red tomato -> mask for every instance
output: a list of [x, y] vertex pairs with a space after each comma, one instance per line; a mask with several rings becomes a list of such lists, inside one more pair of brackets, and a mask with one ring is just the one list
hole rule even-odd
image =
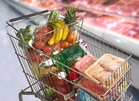
[[137, 39], [139, 39], [139, 34], [138, 34], [134, 37]]
[[35, 36], [35, 40], [38, 41], [40, 41], [43, 36], [43, 34], [41, 33], [37, 33]]
[[43, 27], [39, 29], [38, 33], [42, 33], [43, 34], [45, 30], [45, 27]]
[[34, 47], [39, 50], [44, 48], [45, 47], [45, 43], [43, 41], [39, 42], [41, 41], [37, 41], [34, 43]]
[[36, 41], [41, 40], [45, 42], [46, 42], [51, 38], [52, 34], [53, 33], [45, 34], [48, 32], [52, 30], [53, 28], [50, 26], [46, 26], [48, 27], [43, 27], [39, 29], [39, 30], [35, 36], [35, 40], [38, 40]]
[[54, 29], [50, 26], [45, 27], [47, 26], [40, 28], [38, 32], [39, 33], [43, 33], [44, 34]]
[[50, 26], [46, 26], [48, 27], [44, 27], [44, 33], [46, 33], [54, 29]]
[[42, 62], [44, 60], [44, 56], [36, 55], [32, 58], [32, 61], [38, 64]]
[[42, 41], [46, 42], [51, 38], [52, 34], [50, 33], [46, 35], [43, 35], [42, 37]]
[[48, 55], [48, 56], [52, 56], [53, 49], [54, 50], [58, 50], [60, 53], [60, 43], [56, 43], [58, 44], [51, 45], [47, 45], [42, 49], [44, 53]]
[[26, 53], [26, 57], [30, 59], [31, 58], [32, 60], [32, 56], [33, 57], [38, 53], [36, 51], [31, 48], [29, 48]]
[[43, 48], [44, 53], [48, 53], [52, 52], [52, 47], [51, 47], [47, 45]]

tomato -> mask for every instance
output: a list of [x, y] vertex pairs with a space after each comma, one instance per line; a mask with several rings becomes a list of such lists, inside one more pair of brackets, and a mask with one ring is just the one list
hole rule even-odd
[[42, 49], [44, 53], [48, 55], [48, 56], [52, 56], [53, 52], [53, 50], [58, 50], [60, 53], [60, 43], [55, 44], [50, 46], [51, 45], [47, 45]]
[[42, 33], [43, 35], [43, 33], [49, 31], [45, 29], [47, 28], [43, 27], [39, 29], [38, 33]]
[[54, 29], [50, 26], [47, 26], [48, 31], [50, 31]]
[[26, 57], [30, 59], [32, 59], [32, 56], [33, 58], [35, 54], [36, 56], [37, 52], [31, 48], [29, 48], [26, 52]]
[[65, 41], [61, 41], [60, 46], [61, 48], [65, 49], [69, 47], [70, 45], [70, 43], [68, 41], [64, 40]]
[[44, 48], [45, 47], [45, 43], [43, 41], [39, 42], [41, 41], [37, 41], [34, 43], [34, 47], [39, 50]]
[[74, 43], [77, 41], [77, 35], [74, 33], [69, 33], [69, 34], [66, 39], [68, 42], [73, 44]]
[[42, 62], [44, 60], [44, 56], [36, 55], [32, 58], [32, 61], [38, 64]]
[[48, 33], [50, 34], [44, 35], [42, 37], [42, 41], [47, 42], [48, 42], [48, 40], [52, 37], [52, 33]]
[[40, 41], [43, 35], [42, 33], [37, 33], [35, 36], [35, 40], [38, 41]]
[[43, 33], [43, 34], [48, 32], [54, 29], [50, 26], [45, 27], [47, 26], [40, 28], [38, 32], [39, 33]]
[[51, 38], [52, 34], [53, 33], [45, 34], [53, 29], [52, 28], [51, 26], [46, 26], [48, 27], [43, 27], [39, 29], [39, 30], [35, 36], [35, 40], [38, 40], [36, 41], [41, 40], [45, 42], [46, 42]]
[[43, 48], [44, 53], [48, 53], [52, 52], [52, 47], [51, 47], [47, 45]]

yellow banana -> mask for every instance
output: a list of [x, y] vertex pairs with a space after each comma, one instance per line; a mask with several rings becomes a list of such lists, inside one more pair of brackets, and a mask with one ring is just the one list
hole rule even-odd
[[32, 72], [40, 78], [41, 78], [44, 72], [44, 67], [40, 67], [36, 64], [33, 64], [32, 67]]
[[[57, 33], [58, 32], [54, 31], [52, 36], [49, 40], [48, 43], [49, 45], [53, 45], [55, 42], [55, 37]], [[55, 31], [56, 28], [53, 23], [49, 23], [50, 25], [51, 26], [52, 26]]]
[[64, 21], [65, 20], [60, 19], [56, 21], [58, 22], [56, 23], [59, 23], [63, 28], [63, 34], [61, 39], [64, 40], [65, 40], [68, 35], [68, 29], [69, 31], [68, 27]]
[[54, 25], [56, 29], [55, 30], [56, 34], [55, 39], [55, 43], [57, 43], [61, 40], [63, 32], [63, 29], [60, 27], [62, 27], [59, 23], [55, 22], [57, 23], [54, 23]]

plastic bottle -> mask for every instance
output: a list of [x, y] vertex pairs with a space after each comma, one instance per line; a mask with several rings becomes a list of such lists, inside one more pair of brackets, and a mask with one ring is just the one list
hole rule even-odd
[[[57, 93], [57, 95], [56, 95], [59, 101], [72, 101], [68, 98], [74, 99], [75, 95], [75, 93], [74, 88], [72, 84], [66, 81], [66, 80], [70, 80], [69, 79], [69, 78], [65, 72], [60, 72], [59, 74], [58, 72], [58, 77], [56, 81], [56, 84], [55, 89], [64, 95], [63, 97], [62, 95]], [[63, 79], [67, 79], [65, 80]]]

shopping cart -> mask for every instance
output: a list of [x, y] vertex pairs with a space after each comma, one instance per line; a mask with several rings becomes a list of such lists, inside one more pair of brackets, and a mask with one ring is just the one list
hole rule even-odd
[[[23, 38], [19, 39], [16, 35], [15, 33], [19, 32], [19, 28], [24, 28], [25, 26], [30, 24], [39, 25], [40, 22], [46, 20], [49, 14], [49, 11], [45, 10], [46, 11], [43, 11], [27, 15], [12, 19], [11, 19], [5, 23], [7, 23], [6, 29], [13, 46], [13, 47], [18, 58], [26, 78], [29, 84], [29, 86], [21, 91], [19, 94], [19, 101], [23, 101], [22, 96], [23, 95], [35, 95], [35, 97], [37, 97], [42, 101], [59, 101], [55, 95], [49, 94], [48, 93], [52, 93], [63, 97], [67, 100], [64, 101], [75, 101], [73, 100], [80, 101], [131, 101], [133, 97], [132, 92], [132, 90], [130, 86], [132, 82], [131, 75], [131, 68], [132, 66], [131, 61], [131, 57], [132, 55], [124, 50], [112, 44], [101, 38], [86, 30], [82, 27], [83, 23], [77, 24], [74, 23], [75, 27], [79, 34], [78, 41], [82, 40], [86, 43], [87, 47], [83, 49], [86, 49], [85, 53], [90, 52], [88, 53], [92, 55], [95, 57], [100, 58], [105, 54], [110, 54], [120, 58], [125, 59], [124, 60], [118, 68], [114, 71], [102, 82], [98, 82], [97, 80], [93, 79], [81, 72], [76, 70], [65, 64], [60, 62], [48, 55], [43, 53], [41, 50], [36, 49], [31, 45], [26, 44], [24, 39]], [[67, 79], [63, 79], [65, 83], [72, 85], [72, 86], [74, 90], [74, 98], [72, 97], [73, 93], [70, 95], [66, 95], [56, 88], [55, 82], [57, 81], [54, 79], [60, 77], [56, 73], [62, 70], [59, 68], [54, 72], [45, 67], [45, 68], [33, 61], [32, 62], [32, 57], [30, 54], [30, 49], [36, 52], [35, 53], [35, 54], [39, 54], [39, 60], [41, 56], [44, 56], [46, 60], [48, 59], [52, 61], [51, 66], [55, 67], [57, 63], [61, 66], [62, 66], [68, 70], [68, 71], [72, 71], [77, 74], [80, 75], [77, 83], [72, 81], [71, 78]], [[24, 49], [20, 47], [19, 46], [19, 41], [24, 47]], [[111, 79], [118, 75], [117, 79], [113, 81]], [[43, 76], [42, 77], [43, 73], [48, 75]], [[51, 34], [46, 32], [46, 35]], [[45, 89], [50, 90], [49, 92], [45, 91], [47, 90]], [[56, 31], [54, 29], [51, 33]], [[67, 86], [67, 91], [69, 90]], [[110, 85], [111, 80], [112, 82]], [[59, 30], [61, 29], [56, 29]], [[36, 68], [34, 69], [31, 68]], [[29, 89], [30, 91], [27, 90]]]

